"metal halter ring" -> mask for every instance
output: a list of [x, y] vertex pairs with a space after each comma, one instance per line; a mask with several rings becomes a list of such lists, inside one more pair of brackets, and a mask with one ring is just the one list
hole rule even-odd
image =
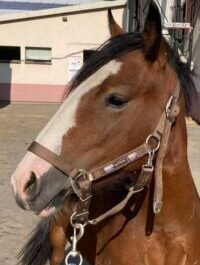
[[[160, 146], [160, 138], [158, 136], [151, 134], [147, 137], [146, 142], [146, 144], [147, 150], [149, 154], [154, 153], [157, 151], [158, 151], [158, 150]], [[155, 147], [152, 147], [150, 144], [150, 140], [152, 139], [156, 140], [157, 144]]]
[[81, 265], [83, 264], [83, 259], [81, 254], [77, 249], [77, 244], [80, 239], [81, 239], [84, 234], [84, 227], [83, 225], [79, 223], [75, 223], [73, 219], [76, 214], [77, 213], [73, 213], [70, 219], [71, 224], [73, 228], [73, 236], [71, 237], [71, 241], [72, 245], [71, 249], [67, 255], [65, 259], [65, 264], [68, 265], [74, 264]]
[[[82, 214], [77, 214], [77, 212], [75, 212], [71, 215], [70, 219], [70, 223], [73, 228], [80, 229], [82, 232], [82, 226], [84, 228], [87, 224], [87, 222], [82, 224], [81, 222], [81, 224], [76, 222], [76, 217], [81, 215]], [[83, 215], [85, 213], [84, 211]]]

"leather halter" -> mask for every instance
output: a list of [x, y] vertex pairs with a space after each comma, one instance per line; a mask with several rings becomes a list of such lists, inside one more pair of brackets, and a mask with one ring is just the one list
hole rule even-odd
[[[64, 173], [70, 179], [71, 186], [78, 197], [77, 210], [74, 218], [76, 222], [87, 224], [86, 223], [96, 224], [109, 216], [113, 215], [121, 211], [126, 205], [132, 195], [143, 190], [150, 180], [153, 173], [155, 171], [155, 178], [154, 200], [153, 209], [155, 214], [160, 213], [162, 206], [163, 184], [162, 178], [163, 161], [165, 156], [172, 125], [175, 121], [179, 111], [178, 101], [180, 92], [180, 84], [177, 83], [173, 94], [168, 101], [165, 107], [165, 111], [162, 114], [156, 128], [146, 139], [145, 143], [141, 144], [141, 145], [104, 165], [98, 167], [93, 170], [89, 171], [81, 169], [75, 169], [71, 172], [70, 172], [67, 164], [56, 154], [37, 142], [33, 142], [28, 149], [30, 151], [45, 160]], [[107, 212], [95, 219], [89, 221], [89, 208], [92, 196], [92, 190], [91, 192], [92, 183], [123, 168], [137, 160], [138, 160], [148, 154], [148, 161], [143, 166], [140, 174], [135, 185], [130, 187], [126, 198]], [[154, 163], [155, 153], [157, 153], [156, 162]], [[151, 143], [153, 139], [154, 144]], [[155, 170], [154, 169], [154, 165], [155, 163]]]

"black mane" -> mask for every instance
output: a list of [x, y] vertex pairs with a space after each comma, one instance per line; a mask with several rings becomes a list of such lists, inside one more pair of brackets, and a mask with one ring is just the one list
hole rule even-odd
[[[143, 33], [133, 32], [131, 33], [127, 33], [110, 39], [98, 48], [88, 59], [78, 73], [73, 79], [70, 84], [69, 88], [69, 92], [73, 90], [81, 83], [94, 73], [104, 65], [110, 61], [116, 59], [125, 54], [132, 51], [136, 50], [143, 49]], [[189, 65], [181, 62], [178, 55], [170, 48], [168, 44], [165, 45], [168, 45], [167, 53], [168, 61], [171, 65], [177, 74], [179, 78], [185, 99], [186, 115], [190, 115], [191, 111], [192, 99], [197, 98], [197, 93], [193, 81], [191, 77], [192, 73], [191, 73]]]
[[83, 81], [94, 73], [104, 65], [108, 63], [110, 61], [118, 58], [122, 55], [132, 51], [135, 50], [142, 49], [143, 45], [142, 43], [143, 39], [141, 33], [137, 33], [133, 32], [135, 33], [128, 33], [112, 38], [107, 41], [102, 45], [89, 57], [73, 80], [71, 81], [70, 86], [70, 90], [73, 90]]
[[26, 265], [45, 265], [50, 255], [52, 248], [50, 244], [49, 235], [51, 220], [50, 218], [46, 218], [41, 220], [37, 226], [32, 232], [27, 242], [24, 246], [20, 252], [18, 256], [19, 263], [17, 264]]
[[[179, 55], [168, 46], [168, 50], [167, 54], [168, 58], [168, 61], [175, 71], [179, 79], [183, 93], [185, 101], [185, 106], [186, 116], [190, 116], [195, 119], [193, 116], [192, 109], [192, 104], [196, 103], [198, 106], [198, 102], [193, 101], [197, 101], [198, 97], [196, 88], [194, 83], [192, 77], [194, 74], [190, 69], [190, 64], [181, 62], [180, 57]], [[198, 122], [197, 119], [196, 122]]]

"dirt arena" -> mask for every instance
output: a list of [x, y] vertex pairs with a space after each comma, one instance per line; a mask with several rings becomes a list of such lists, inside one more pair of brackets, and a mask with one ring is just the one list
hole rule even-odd
[[[58, 107], [58, 105], [28, 104], [13, 104], [5, 107], [0, 107], [0, 187], [0, 265], [16, 265], [16, 256], [25, 241], [27, 236], [38, 221], [38, 218], [32, 214], [24, 211], [17, 207], [13, 198], [10, 183], [10, 177], [18, 163], [25, 153], [28, 146], [47, 122]], [[192, 123], [188, 124], [189, 144], [189, 158], [193, 175], [200, 193], [200, 128]]]

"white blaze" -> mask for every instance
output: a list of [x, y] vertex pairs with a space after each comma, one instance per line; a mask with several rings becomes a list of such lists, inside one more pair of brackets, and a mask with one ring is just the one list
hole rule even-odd
[[62, 137], [66, 134], [69, 129], [76, 126], [76, 112], [80, 101], [83, 96], [90, 91], [96, 87], [102, 84], [105, 79], [112, 75], [117, 74], [121, 67], [121, 62], [113, 60], [108, 63], [102, 67], [91, 76], [79, 85], [68, 97], [50, 121], [37, 137], [36, 142], [40, 143], [52, 151], [59, 155], [61, 150]]

